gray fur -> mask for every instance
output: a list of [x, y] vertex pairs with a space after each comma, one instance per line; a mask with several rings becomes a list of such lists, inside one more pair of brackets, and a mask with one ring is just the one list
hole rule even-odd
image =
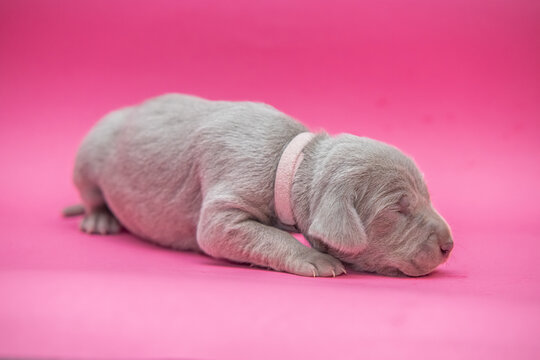
[[276, 218], [273, 195], [275, 173], [282, 151], [294, 136], [307, 130], [303, 125], [272, 107], [261, 103], [213, 101], [187, 95], [169, 94], [151, 99], [137, 106], [117, 110], [104, 117], [85, 138], [78, 152], [74, 172], [74, 182], [79, 190], [85, 209], [85, 217], [80, 225], [83, 231], [103, 234], [119, 232], [121, 225], [137, 236], [176, 249], [201, 251], [212, 256], [307, 276], [335, 276], [345, 272], [342, 261], [362, 270], [390, 275], [405, 274], [415, 276], [427, 274], [447, 258], [453, 243], [448, 225], [432, 207], [423, 179], [412, 160], [393, 147], [374, 140], [348, 135], [332, 137], [320, 132], [304, 149], [305, 157], [296, 174], [292, 192], [293, 210], [300, 230], [313, 247], [304, 247], [285, 230], [291, 230]]

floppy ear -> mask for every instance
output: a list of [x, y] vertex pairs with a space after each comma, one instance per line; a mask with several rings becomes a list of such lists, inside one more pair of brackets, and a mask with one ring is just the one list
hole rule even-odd
[[354, 207], [352, 198], [344, 200], [331, 191], [325, 194], [314, 212], [311, 224], [308, 230], [308, 236], [315, 238], [332, 248], [346, 255], [356, 255], [363, 251], [367, 245], [367, 238], [364, 227], [358, 214]]

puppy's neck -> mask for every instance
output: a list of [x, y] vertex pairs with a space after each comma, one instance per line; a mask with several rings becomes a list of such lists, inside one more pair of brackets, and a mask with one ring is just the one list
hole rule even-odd
[[323, 161], [330, 150], [332, 139], [327, 133], [322, 132], [317, 134], [305, 147], [303, 151], [304, 157], [296, 172], [291, 192], [291, 206], [297, 222], [297, 227], [301, 233], [306, 234], [310, 224], [311, 214], [311, 200], [314, 195], [314, 182], [316, 173], [323, 171]]

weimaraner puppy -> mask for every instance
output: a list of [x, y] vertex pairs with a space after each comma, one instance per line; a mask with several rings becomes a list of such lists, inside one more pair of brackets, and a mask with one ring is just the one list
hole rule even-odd
[[[85, 214], [80, 227], [86, 233], [108, 234], [117, 233], [123, 227], [139, 237], [176, 249], [201, 251], [211, 256], [241, 263], [247, 263], [304, 276], [336, 276], [346, 272], [344, 263], [357, 270], [392, 275], [422, 276], [429, 273], [448, 258], [453, 242], [449, 226], [431, 205], [429, 194], [421, 174], [412, 160], [396, 148], [374, 140], [345, 134], [333, 137], [325, 133], [311, 134], [303, 125], [269, 105], [251, 102], [210, 101], [190, 95], [168, 94], [145, 101], [141, 104], [111, 112], [95, 125], [83, 141], [77, 154], [73, 180], [81, 195], [83, 206], [65, 209], [65, 215]], [[312, 246], [308, 248], [296, 240], [289, 232], [301, 232]]]

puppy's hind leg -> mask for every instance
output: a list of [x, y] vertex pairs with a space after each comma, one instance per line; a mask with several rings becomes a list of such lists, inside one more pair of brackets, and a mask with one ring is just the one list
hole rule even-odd
[[121, 228], [120, 224], [114, 215], [110, 211], [106, 206], [101, 207], [103, 208], [93, 209], [90, 213], [86, 214], [80, 224], [81, 231], [88, 233], [105, 235], [108, 234], [115, 234], [120, 232]]
[[106, 205], [102, 192], [96, 185], [91, 185], [87, 183], [78, 184], [81, 198], [83, 202], [85, 210], [85, 214], [80, 224], [80, 229], [84, 232], [94, 234], [99, 234], [103, 235], [108, 234], [115, 234], [120, 232], [121, 226], [119, 222]]

